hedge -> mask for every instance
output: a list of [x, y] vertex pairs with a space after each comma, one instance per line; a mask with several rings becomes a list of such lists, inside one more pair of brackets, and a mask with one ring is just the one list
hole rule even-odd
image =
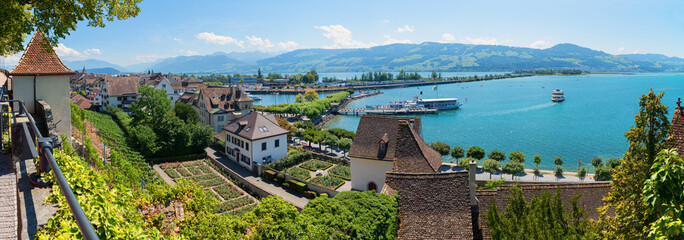
[[270, 170], [265, 170], [264, 173], [263, 172], [265, 178], [269, 180], [274, 181], [274, 180], [276, 177], [276, 172], [272, 170], [268, 169]]
[[306, 184], [293, 179], [292, 179], [288, 181], [289, 185], [290, 188], [295, 191], [299, 193], [303, 193], [307, 189], [307, 185]]

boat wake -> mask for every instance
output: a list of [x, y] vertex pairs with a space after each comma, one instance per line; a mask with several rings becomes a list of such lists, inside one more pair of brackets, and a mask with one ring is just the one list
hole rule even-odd
[[516, 113], [533, 111], [550, 107], [558, 103], [550, 102], [546, 103], [527, 107], [514, 109], [506, 110], [491, 112], [487, 112], [479, 114], [476, 115], [478, 116], [487, 116], [506, 115]]

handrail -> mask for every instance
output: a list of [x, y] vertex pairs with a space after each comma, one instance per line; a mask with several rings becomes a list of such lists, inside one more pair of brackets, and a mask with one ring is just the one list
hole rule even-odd
[[52, 143], [52, 139], [43, 137], [38, 128], [32, 116], [27, 112], [24, 101], [16, 100], [0, 100], [0, 102], [6, 102], [17, 103], [20, 107], [20, 112], [19, 116], [24, 115], [28, 118], [30, 124], [37, 138], [39, 149], [39, 153], [41, 156], [39, 157], [41, 166], [46, 166], [45, 160], [52, 169], [58, 184], [64, 196], [84, 238], [90, 240], [99, 240], [99, 238], [75, 196], [71, 188], [66, 180], [53, 155], [52, 154], [53, 148]]

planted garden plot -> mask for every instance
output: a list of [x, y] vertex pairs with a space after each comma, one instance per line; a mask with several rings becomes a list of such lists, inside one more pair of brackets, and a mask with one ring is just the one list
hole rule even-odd
[[229, 213], [238, 212], [243, 213], [252, 207], [250, 206], [257, 202], [253, 197], [247, 194], [241, 189], [235, 186], [232, 182], [221, 176], [215, 168], [201, 160], [178, 163], [165, 163], [160, 165], [161, 170], [176, 182], [182, 179], [192, 180], [201, 186], [206, 190], [208, 196], [215, 198], [220, 202], [216, 207], [216, 211], [220, 213]]

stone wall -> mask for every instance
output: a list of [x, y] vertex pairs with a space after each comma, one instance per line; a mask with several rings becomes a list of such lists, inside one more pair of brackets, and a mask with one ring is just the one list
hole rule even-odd
[[[609, 182], [588, 182], [586, 183], [567, 183], [549, 184], [527, 185], [521, 185], [523, 194], [528, 200], [533, 196], [541, 196], [544, 192], [548, 191], [551, 195], [555, 194], [557, 189], [561, 188], [561, 199], [565, 205], [567, 213], [571, 211], [570, 201], [577, 195], [582, 195], [578, 200], [578, 205], [584, 207], [590, 219], [598, 219], [599, 215], [597, 208], [603, 205], [603, 197], [607, 196], [611, 186]], [[479, 207], [479, 216], [478, 222], [484, 239], [489, 239], [490, 232], [488, 228], [487, 230], [485, 217], [491, 204], [496, 202], [496, 207], [499, 212], [503, 211], [508, 204], [509, 186], [498, 186], [496, 190], [477, 191], [476, 195], [478, 199]]]
[[398, 233], [398, 239], [472, 239], [473, 235], [471, 211], [468, 181], [469, 177], [467, 172], [459, 172], [424, 174], [418, 173], [401, 173], [387, 172], [385, 182], [399, 194], [399, 210], [398, 215], [400, 223]]

